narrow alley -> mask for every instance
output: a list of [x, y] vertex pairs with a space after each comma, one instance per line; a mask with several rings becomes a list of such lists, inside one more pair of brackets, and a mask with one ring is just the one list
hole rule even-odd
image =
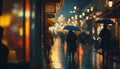
[[100, 53], [100, 49], [99, 52], [96, 52], [94, 49], [94, 45], [83, 46], [83, 45], [79, 43], [79, 45], [77, 51], [75, 55], [75, 62], [71, 62], [70, 60], [70, 56], [67, 55], [67, 49], [66, 45], [67, 47], [66, 42], [64, 46], [62, 45], [61, 44], [61, 40], [59, 36], [55, 38], [54, 39], [54, 46], [53, 44], [50, 57], [51, 59], [51, 63], [50, 63], [46, 65], [45, 64], [45, 69], [49, 69], [47, 68], [54, 69], [120, 69], [120, 63], [118, 62], [116, 62], [116, 61], [106, 57], [105, 59], [102, 58], [102, 54]]

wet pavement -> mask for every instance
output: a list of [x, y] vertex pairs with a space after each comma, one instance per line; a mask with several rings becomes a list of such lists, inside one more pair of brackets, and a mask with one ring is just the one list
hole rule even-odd
[[61, 46], [61, 41], [59, 37], [55, 37], [57, 38], [54, 38], [54, 45], [52, 47], [50, 56], [51, 62], [49, 63], [44, 63], [45, 65], [44, 64], [44, 69], [120, 69], [120, 63], [108, 57], [105, 57], [104, 60], [102, 56], [104, 56], [100, 53], [101, 51], [102, 50], [96, 51], [94, 49], [94, 45], [83, 45], [79, 43], [77, 51], [74, 58], [75, 60], [76, 61], [72, 62], [71, 63], [70, 56], [67, 55], [67, 49], [66, 45], [67, 47], [66, 42], [64, 46], [62, 44]]

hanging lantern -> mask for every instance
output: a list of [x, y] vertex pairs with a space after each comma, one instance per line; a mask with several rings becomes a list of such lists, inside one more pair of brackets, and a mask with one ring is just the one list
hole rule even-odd
[[111, 6], [112, 8], [113, 2], [112, 0], [109, 0], [108, 4], [110, 8]]

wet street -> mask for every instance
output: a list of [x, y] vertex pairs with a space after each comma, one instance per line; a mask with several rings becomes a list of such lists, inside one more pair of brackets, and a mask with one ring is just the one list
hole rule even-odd
[[103, 55], [99, 53], [94, 50], [94, 45], [83, 45], [79, 43], [77, 51], [74, 58], [75, 60], [76, 61], [72, 62], [71, 63], [70, 56], [67, 55], [67, 46], [65, 42], [64, 47], [62, 44], [61, 46], [61, 41], [59, 37], [55, 37], [57, 38], [54, 38], [54, 46], [53, 44], [50, 56], [51, 62], [49, 63], [44, 63], [44, 69], [120, 69], [120, 63], [113, 60], [109, 58], [105, 57], [103, 60], [102, 56]]

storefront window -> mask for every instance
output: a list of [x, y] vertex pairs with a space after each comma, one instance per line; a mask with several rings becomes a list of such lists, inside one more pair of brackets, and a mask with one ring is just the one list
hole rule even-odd
[[23, 38], [24, 40], [23, 33], [24, 28], [23, 25], [24, 25], [23, 12], [24, 7], [23, 6], [23, 0], [3, 0], [3, 4], [2, 15], [0, 17], [0, 26], [4, 27], [4, 36], [3, 43], [7, 45], [10, 51], [9, 50], [8, 62], [11, 63], [16, 63], [23, 62], [24, 60], [24, 49]]

